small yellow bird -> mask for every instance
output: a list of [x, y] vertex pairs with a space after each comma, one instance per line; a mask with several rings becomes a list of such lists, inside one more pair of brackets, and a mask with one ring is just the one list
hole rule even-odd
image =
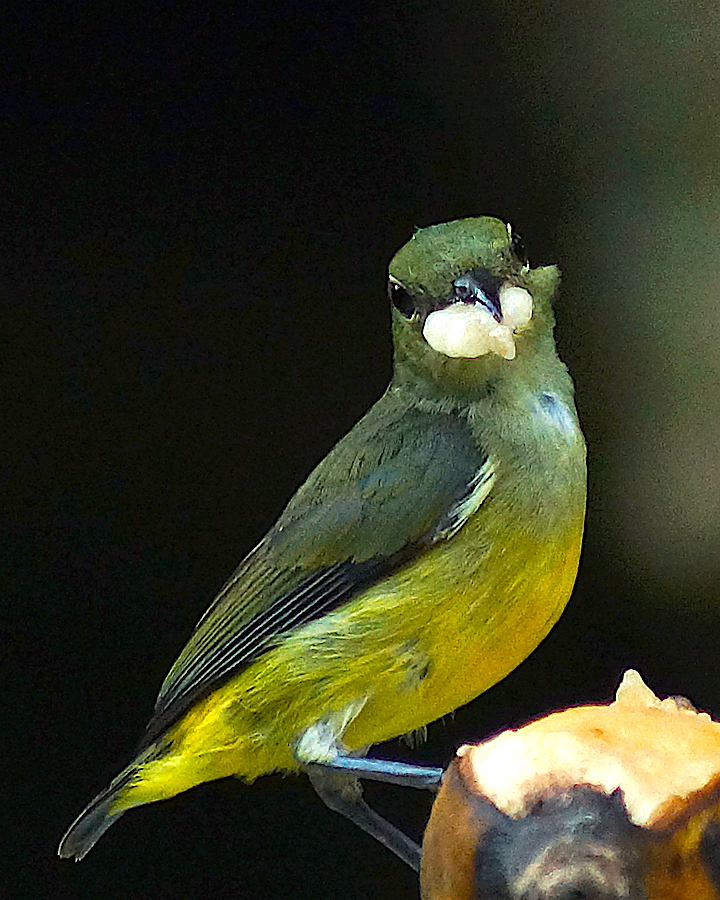
[[357, 783], [346, 778], [379, 761], [354, 759], [369, 745], [410, 732], [470, 701], [513, 670], [547, 634], [566, 605], [576, 577], [584, 520], [586, 487], [585, 446], [575, 412], [572, 382], [555, 349], [551, 303], [560, 275], [554, 266], [530, 269], [508, 225], [494, 218], [469, 218], [419, 229], [391, 260], [388, 281], [394, 344], [394, 371], [386, 393], [311, 473], [269, 532], [246, 557], [200, 621], [161, 688], [154, 713], [135, 759], [78, 817], [61, 841], [59, 855], [81, 859], [113, 821], [131, 807], [170, 797], [199, 783], [231, 775], [251, 780], [270, 772], [306, 769], [324, 800], [375, 834], [413, 866], [420, 860], [382, 833], [381, 821], [361, 800]]

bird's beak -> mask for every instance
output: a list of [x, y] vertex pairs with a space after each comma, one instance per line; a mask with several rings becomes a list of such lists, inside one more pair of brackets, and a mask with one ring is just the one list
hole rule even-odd
[[477, 297], [477, 302], [482, 304], [498, 323], [502, 323], [502, 312], [499, 299], [497, 296], [493, 297], [486, 295], [484, 292], [480, 291]]
[[453, 285], [453, 302], [479, 303], [487, 310], [498, 323], [502, 323], [502, 311], [498, 291], [489, 291], [481, 285], [472, 273], [468, 273], [456, 279]]

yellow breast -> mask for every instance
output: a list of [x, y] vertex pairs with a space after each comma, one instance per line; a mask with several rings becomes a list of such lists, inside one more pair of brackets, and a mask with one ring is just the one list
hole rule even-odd
[[518, 535], [509, 547], [499, 542], [489, 548], [468, 528], [446, 547], [438, 547], [336, 612], [297, 631], [190, 710], [169, 733], [173, 751], [141, 768], [141, 776], [128, 791], [128, 805], [173, 795], [203, 781], [234, 774], [249, 779], [271, 771], [298, 769], [291, 750], [297, 734], [322, 718], [344, 731], [341, 739], [351, 749], [413, 731], [468, 702], [513, 670], [549, 632], [568, 600], [577, 570], [582, 530], [581, 518], [571, 529], [543, 538]]

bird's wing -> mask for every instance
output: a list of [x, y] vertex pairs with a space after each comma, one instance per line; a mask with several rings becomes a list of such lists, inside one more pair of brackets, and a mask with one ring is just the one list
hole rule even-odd
[[457, 414], [423, 410], [399, 403], [386, 394], [318, 466], [290, 502], [275, 525], [237, 569], [199, 623], [162, 686], [143, 744], [150, 743], [192, 705], [279, 641], [280, 637], [338, 608], [372, 584], [393, 573], [430, 546], [455, 534], [489, 494], [494, 477], [492, 462], [476, 443], [465, 420]]

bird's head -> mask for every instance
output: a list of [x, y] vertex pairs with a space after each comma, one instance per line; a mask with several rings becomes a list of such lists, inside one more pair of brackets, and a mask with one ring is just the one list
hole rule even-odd
[[552, 266], [530, 269], [519, 240], [512, 232], [510, 226], [492, 217], [460, 219], [420, 229], [391, 259], [388, 274], [388, 293], [392, 306], [396, 375], [411, 371], [414, 377], [468, 388], [485, 382], [508, 366], [522, 366], [543, 347], [554, 356], [552, 298], [559, 280], [558, 268]]

